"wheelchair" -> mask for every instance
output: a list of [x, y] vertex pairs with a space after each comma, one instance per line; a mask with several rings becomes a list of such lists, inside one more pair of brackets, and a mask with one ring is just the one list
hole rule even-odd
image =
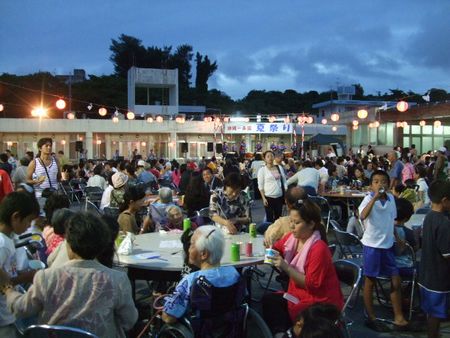
[[159, 322], [154, 324], [153, 328], [149, 331], [150, 337], [183, 337], [187, 338], [191, 337], [212, 338], [241, 338], [246, 337], [246, 326], [249, 309], [248, 305], [244, 301], [246, 294], [246, 286], [245, 279], [242, 277], [233, 285], [226, 287], [214, 287], [204, 276], [200, 276], [195, 282], [191, 289], [189, 313], [175, 324], [164, 324], [161, 319], [157, 317]]

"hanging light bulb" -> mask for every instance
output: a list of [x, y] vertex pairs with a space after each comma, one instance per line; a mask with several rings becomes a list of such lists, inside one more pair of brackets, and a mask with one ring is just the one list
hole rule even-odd
[[270, 117], [269, 115], [268, 121], [271, 123], [275, 122], [276, 118], [275, 116], [271, 115]]
[[436, 128], [440, 128], [442, 124], [441, 125], [441, 121], [437, 120], [435, 121], [434, 122], [434, 127]]
[[229, 117], [224, 117], [223, 120], [224, 123], [228, 123], [229, 121]]
[[339, 115], [338, 113], [335, 113], [331, 114], [330, 118], [333, 122], [337, 122], [339, 119]]
[[129, 111], [126, 116], [127, 116], [127, 119], [132, 120], [135, 118], [135, 114], [133, 112]]
[[335, 131], [333, 132], [337, 131], [337, 127], [335, 126], [333, 126], [332, 129], [332, 131]]
[[357, 130], [358, 129], [358, 125], [354, 125], [352, 126], [353, 130]]
[[374, 127], [373, 123], [369, 123], [368, 126], [369, 128], [373, 128]]
[[56, 107], [61, 110], [65, 108], [66, 106], [66, 102], [62, 99], [61, 98], [57, 100], [56, 103]]
[[161, 123], [163, 122], [163, 117], [160, 115], [159, 114], [156, 118], [156, 122]]
[[100, 116], [106, 116], [107, 112], [107, 109], [103, 107], [99, 108], [98, 112]]
[[113, 116], [112, 121], [114, 123], [118, 123], [119, 122], [119, 118], [117, 116]]
[[153, 119], [154, 121], [153, 117], [147, 117], [146, 121], [148, 122], [146, 123], [153, 123]]
[[353, 120], [352, 123], [353, 126], [358, 126], [359, 124], [360, 123], [356, 120]]
[[321, 123], [325, 125], [326, 123], [327, 125], [327, 119], [325, 118], [321, 120]]
[[358, 118], [363, 119], [367, 118], [368, 114], [367, 110], [363, 109], [359, 110], [358, 110], [357, 114]]
[[420, 126], [422, 127], [426, 125], [426, 121], [425, 120], [421, 120], [419, 123]]
[[314, 121], [313, 116], [312, 118], [311, 116], [307, 118], [307, 122], [308, 124], [312, 124]]
[[141, 146], [144, 147], [146, 146], [146, 142], [142, 141], [144, 142], [141, 142]]
[[65, 140], [61, 140], [60, 144], [61, 142], [61, 145], [65, 145], [66, 143], [66, 141]]
[[380, 122], [379, 121], [375, 121], [373, 124], [374, 127], [377, 128], [380, 126]]
[[96, 143], [97, 145], [101, 145], [102, 141], [101, 140], [97, 140]]
[[2, 104], [0, 104], [0, 111], [1, 113], [4, 109], [4, 105]]
[[405, 121], [404, 120], [401, 124], [401, 127], [406, 128], [408, 125], [409, 124]]
[[74, 113], [70, 112], [67, 114], [67, 119], [71, 120], [75, 119], [75, 117]]
[[407, 111], [409, 106], [407, 102], [405, 101], [399, 101], [396, 106], [396, 107], [399, 112], [403, 112]]

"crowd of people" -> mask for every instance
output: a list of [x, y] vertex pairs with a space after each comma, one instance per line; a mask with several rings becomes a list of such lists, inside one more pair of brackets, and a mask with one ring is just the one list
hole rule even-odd
[[[52, 138], [44, 138], [38, 141], [38, 155], [30, 153], [18, 162], [11, 153], [0, 155], [0, 303], [0, 336], [15, 337], [15, 318], [35, 316], [38, 323], [67, 325], [82, 328], [103, 337], [124, 337], [137, 321], [137, 310], [132, 298], [130, 282], [123, 272], [113, 269], [116, 239], [119, 234], [132, 233], [136, 235], [156, 231], [183, 232], [183, 219], [190, 218], [192, 231], [182, 236], [186, 254], [185, 265], [190, 267], [164, 304], [162, 319], [171, 324], [189, 313], [190, 291], [194, 282], [202, 275], [215, 287], [225, 287], [238, 283], [240, 274], [234, 267], [220, 265], [224, 247], [224, 236], [247, 231], [252, 220], [252, 203], [263, 203], [266, 218], [257, 226], [266, 246], [274, 250], [273, 264], [286, 281], [286, 292], [266, 294], [263, 299], [263, 317], [274, 334], [282, 332], [288, 337], [305, 337], [313, 331], [329, 332], [323, 337], [334, 337], [338, 331], [335, 323], [344, 302], [320, 208], [312, 198], [343, 186], [363, 191], [365, 197], [349, 213], [338, 202], [330, 201], [342, 210], [341, 227], [359, 235], [363, 246], [364, 303], [368, 318], [365, 325], [376, 331], [391, 330], [376, 319], [373, 303], [373, 290], [377, 277], [390, 277], [395, 330], [415, 330], [418, 325], [405, 319], [402, 309], [401, 281], [395, 259], [395, 248], [407, 242], [416, 250], [421, 250], [422, 263], [419, 267], [421, 307], [428, 317], [429, 337], [438, 337], [440, 319], [446, 318], [450, 304], [450, 222], [448, 216], [450, 208], [450, 186], [447, 148], [441, 146], [436, 153], [417, 154], [414, 146], [407, 150], [396, 147], [386, 154], [377, 155], [371, 147], [338, 158], [332, 149], [323, 157], [301, 159], [284, 158], [283, 153], [274, 149], [256, 153], [252, 161], [240, 155], [178, 162], [149, 156], [145, 160], [136, 153], [131, 160], [118, 161], [120, 156], [110, 161], [83, 160], [75, 165], [70, 164], [63, 153], [52, 154]], [[39, 257], [49, 267], [45, 270], [31, 271], [19, 263], [15, 242], [24, 232], [40, 232], [46, 244]], [[72, 211], [73, 196], [62, 189], [63, 185], [80, 188], [71, 192], [82, 194], [86, 187], [97, 188], [103, 195], [98, 205], [99, 213], [106, 212], [103, 217]], [[427, 212], [420, 239], [403, 226], [418, 209]], [[357, 218], [363, 227], [353, 231], [349, 224]], [[15, 285], [28, 285], [26, 293], [16, 292]], [[116, 211], [116, 217], [108, 217], [112, 210]]]

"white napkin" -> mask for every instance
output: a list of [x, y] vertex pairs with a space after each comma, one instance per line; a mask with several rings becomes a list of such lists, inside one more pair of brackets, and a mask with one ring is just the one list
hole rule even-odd
[[125, 238], [122, 242], [117, 250], [118, 254], [123, 255], [131, 255], [133, 251], [133, 244], [135, 239], [135, 235], [133, 233], [129, 232], [128, 231]]

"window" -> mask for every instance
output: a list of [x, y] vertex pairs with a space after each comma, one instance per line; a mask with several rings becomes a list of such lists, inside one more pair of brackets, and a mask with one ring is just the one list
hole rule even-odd
[[427, 125], [423, 127], [422, 132], [425, 135], [431, 135], [433, 131], [433, 127], [431, 125]]
[[421, 132], [420, 127], [421, 129], [421, 127], [417, 125], [413, 125], [412, 127], [411, 125], [411, 134], [420, 134]]
[[378, 145], [386, 145], [386, 124], [380, 124], [379, 128], [377, 128], [378, 130]]
[[387, 124], [386, 138], [385, 145], [393, 145], [394, 143], [394, 130], [395, 126], [394, 123], [387, 123]]

